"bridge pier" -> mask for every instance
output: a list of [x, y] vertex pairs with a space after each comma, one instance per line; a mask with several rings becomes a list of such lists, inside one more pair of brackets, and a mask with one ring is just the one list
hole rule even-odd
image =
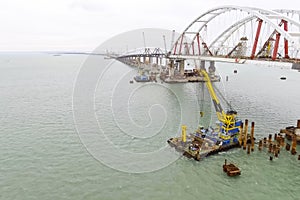
[[205, 69], [205, 61], [203, 60], [201, 60], [200, 65], [200, 69]]
[[179, 65], [179, 71], [181, 76], [184, 76], [184, 60], [180, 60]]
[[175, 74], [174, 64], [174, 60], [170, 60], [169, 65], [169, 75], [170, 79], [173, 79]]
[[210, 65], [208, 69], [208, 71], [210, 75], [210, 76], [214, 76], [215, 74], [216, 69], [215, 66], [215, 61], [210, 61]]

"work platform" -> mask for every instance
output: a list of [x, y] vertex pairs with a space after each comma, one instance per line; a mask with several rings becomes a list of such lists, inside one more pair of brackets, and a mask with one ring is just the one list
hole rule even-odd
[[239, 147], [239, 143], [238, 142], [234, 142], [232, 141], [227, 144], [222, 145], [224, 144], [218, 143], [220, 144], [215, 144], [212, 140], [204, 138], [198, 137], [197, 135], [191, 134], [187, 136], [187, 142], [183, 142], [180, 137], [172, 138], [171, 138], [167, 141], [170, 146], [175, 148], [178, 152], [182, 152], [184, 156], [188, 157], [189, 158], [193, 158], [198, 161], [205, 157], [216, 154], [223, 151], [226, 151], [233, 148]]

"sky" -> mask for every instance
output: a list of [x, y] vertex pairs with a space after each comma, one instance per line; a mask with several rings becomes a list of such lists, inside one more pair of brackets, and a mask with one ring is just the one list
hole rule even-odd
[[181, 32], [196, 18], [206, 11], [212, 8], [224, 5], [232, 5], [258, 7], [268, 9], [295, 9], [294, 6], [298, 4], [295, 0], [290, 1], [276, 0], [224, 0], [222, 1], [214, 0], [149, 0], [145, 1], [141, 0], [0, 0], [0, 51], [91, 51], [105, 41], [118, 34], [135, 29], [146, 28], [161, 28]]

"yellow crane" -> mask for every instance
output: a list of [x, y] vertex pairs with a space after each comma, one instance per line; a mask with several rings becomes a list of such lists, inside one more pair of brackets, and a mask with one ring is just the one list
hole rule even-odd
[[[237, 119], [237, 112], [230, 109], [229, 111], [225, 112], [222, 107], [218, 97], [213, 86], [209, 75], [203, 65], [201, 65], [200, 70], [197, 70], [196, 73], [203, 77], [213, 103], [215, 108], [218, 119], [217, 125], [217, 129], [210, 127], [206, 129], [200, 127], [193, 133], [187, 135], [186, 132], [187, 127], [184, 124], [182, 127], [181, 137], [171, 138], [167, 141], [170, 145], [178, 150], [183, 152], [183, 154], [189, 158], [191, 157], [199, 161], [203, 157], [214, 154], [221, 151], [225, 151], [231, 148], [237, 147], [242, 144], [242, 138], [240, 132], [242, 121]], [[223, 99], [224, 98], [221, 93], [220, 95]]]
[[215, 109], [218, 119], [221, 123], [221, 133], [224, 133], [225, 136], [224, 137], [229, 134], [235, 134], [239, 132], [240, 124], [241, 126], [241, 121], [238, 121], [236, 120], [237, 112], [232, 110], [225, 112], [222, 107], [218, 98], [213, 87], [209, 76], [205, 69], [206, 68], [202, 68], [198, 71], [199, 73], [199, 75], [203, 76], [205, 81], [205, 83], [210, 95], [215, 108]]

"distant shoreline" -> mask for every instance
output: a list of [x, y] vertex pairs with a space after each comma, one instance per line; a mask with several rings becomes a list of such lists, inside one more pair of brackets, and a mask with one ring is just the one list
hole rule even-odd
[[68, 54], [81, 55], [99, 55], [104, 56], [107, 54], [103, 53], [99, 53], [85, 52], [81, 52], [65, 51], [0, 51], [0, 54], [9, 54], [13, 53], [22, 54], [20, 53], [26, 54], [39, 53], [46, 54], [63, 55], [67, 54], [70, 55]]

